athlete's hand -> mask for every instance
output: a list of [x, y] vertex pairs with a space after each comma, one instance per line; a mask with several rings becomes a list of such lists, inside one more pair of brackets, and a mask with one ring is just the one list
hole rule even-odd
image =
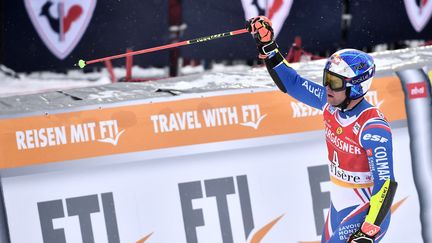
[[349, 238], [348, 243], [374, 243], [375, 236], [377, 235], [380, 230], [380, 227], [366, 222], [364, 222], [359, 230], [358, 230]]
[[270, 42], [273, 41], [274, 34], [271, 20], [269, 19], [265, 16], [258, 16], [248, 20], [246, 23], [248, 31], [253, 35], [256, 41], [262, 44], [265, 44]]
[[260, 54], [260, 58], [265, 58], [270, 52], [274, 51], [278, 47], [274, 41], [274, 33], [271, 20], [264, 16], [258, 16], [248, 20], [246, 23], [247, 28], [254, 38], [256, 42], [257, 47]]

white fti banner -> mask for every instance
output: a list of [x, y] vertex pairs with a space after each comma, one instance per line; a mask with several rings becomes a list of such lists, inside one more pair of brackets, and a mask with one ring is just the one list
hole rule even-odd
[[[121, 163], [109, 166], [87, 167], [48, 173], [42, 173], [2, 178], [10, 235], [12, 243], [30, 242], [41, 243], [74, 243], [79, 242], [112, 243], [127, 242], [150, 243], [172, 242], [185, 243], [210, 242], [217, 243], [250, 243], [297, 242], [318, 243], [329, 203], [327, 155], [323, 131], [189, 146], [142, 153], [134, 153], [96, 158], [103, 161], [114, 160]], [[399, 185], [392, 209], [392, 223], [382, 242], [422, 242], [419, 215], [419, 203], [413, 180], [410, 159], [408, 131], [406, 127], [393, 128], [395, 176]]]

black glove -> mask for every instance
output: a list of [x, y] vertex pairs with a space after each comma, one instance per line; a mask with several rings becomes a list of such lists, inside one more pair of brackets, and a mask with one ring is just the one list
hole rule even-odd
[[262, 58], [266, 58], [268, 55], [270, 53], [278, 48], [277, 44], [274, 41], [274, 33], [271, 20], [264, 16], [258, 16], [248, 20], [246, 23], [246, 26], [248, 30], [253, 36], [256, 42], [257, 48], [260, 54], [259, 57]]
[[374, 243], [375, 237], [378, 233], [380, 231], [380, 227], [369, 223], [368, 222], [364, 222], [359, 230], [358, 230], [349, 238], [348, 243]]

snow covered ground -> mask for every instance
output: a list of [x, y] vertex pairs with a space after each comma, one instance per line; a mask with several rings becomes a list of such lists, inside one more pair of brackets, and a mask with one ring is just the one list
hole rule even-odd
[[[219, 88], [240, 88], [247, 87], [251, 88], [268, 87], [275, 87], [267, 71], [264, 67], [253, 67], [246, 65], [239, 64], [235, 65], [213, 64], [212, 69], [204, 71], [203, 66], [187, 66], [182, 68], [180, 77], [174, 82], [152, 82], [152, 87], [164, 89], [170, 89], [185, 90], [197, 88], [211, 89], [216, 87]], [[99, 72], [84, 72], [79, 69], [70, 70], [66, 73], [40, 72], [36, 72], [28, 74], [24, 73], [17, 73], [0, 64], [0, 97], [40, 93], [50, 91], [65, 90], [84, 87], [105, 85], [111, 83], [110, 77], [107, 70], [103, 69]], [[412, 63], [428, 63], [429, 65], [432, 57], [431, 46], [419, 48], [405, 49], [394, 51], [386, 51], [374, 53], [377, 70], [382, 71], [391, 71], [400, 66]], [[325, 59], [321, 60], [291, 64], [300, 74], [314, 81], [320, 82], [322, 75], [322, 69], [325, 63]], [[133, 78], [160, 79], [167, 77], [169, 72], [168, 68], [142, 68], [134, 66], [132, 70]], [[114, 68], [115, 77], [124, 77], [126, 72], [124, 68]], [[194, 77], [197, 73], [199, 77]]]
[[[81, 70], [71, 70], [66, 73], [42, 72], [36, 72], [28, 74], [24, 73], [16, 73], [12, 70], [4, 66], [0, 65], [0, 97], [4, 97], [18, 95], [32, 94], [50, 91], [73, 89], [73, 88], [104, 85], [112, 83], [108, 71], [105, 69], [99, 72], [93, 72], [85, 73]], [[161, 79], [168, 76], [169, 68], [142, 68], [134, 66], [132, 70], [133, 77]], [[218, 72], [238, 72], [240, 77], [243, 72], [250, 71], [252, 68], [246, 65], [238, 65], [228, 66], [221, 64], [216, 64], [209, 72], [213, 73], [211, 76], [217, 75]], [[201, 66], [187, 66], [182, 69], [181, 74], [185, 76], [190, 75], [204, 73], [204, 68]], [[209, 78], [204, 78], [200, 84], [184, 82], [180, 81], [176, 87], [162, 87], [164, 88], [187, 89], [192, 87], [201, 86], [209, 82]], [[124, 77], [126, 72], [124, 68], [114, 68], [115, 77]]]
[[[62, 90], [81, 87], [102, 85], [111, 83], [108, 72], [105, 68], [100, 72], [95, 72], [85, 73], [80, 70], [71, 70], [66, 73], [40, 72], [36, 72], [28, 74], [24, 73], [16, 73], [2, 65], [0, 75], [0, 97], [5, 97], [9, 96], [31, 94], [49, 91]], [[153, 69], [149, 69], [145, 71], [146, 77], [156, 77], [163, 74], [164, 70]], [[123, 70], [119, 69], [115, 69], [115, 74], [120, 74]]]

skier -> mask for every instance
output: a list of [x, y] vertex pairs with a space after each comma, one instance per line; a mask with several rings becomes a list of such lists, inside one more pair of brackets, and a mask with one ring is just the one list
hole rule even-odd
[[390, 209], [397, 186], [393, 173], [392, 143], [391, 130], [386, 118], [380, 111], [365, 100], [364, 96], [370, 87], [375, 71], [374, 59], [369, 55], [361, 51], [353, 49], [343, 49], [330, 56], [325, 65], [324, 69], [322, 86], [302, 77], [291, 67], [278, 50], [278, 46], [275, 42], [271, 21], [264, 16], [258, 16], [247, 21], [247, 28], [255, 39], [259, 53], [259, 58], [263, 59], [270, 75], [280, 90], [308, 105], [323, 111], [331, 184], [330, 193], [331, 197], [330, 208], [324, 225], [321, 243], [336, 243], [349, 242], [368, 243], [379, 242], [385, 234], [389, 226], [390, 218]]

